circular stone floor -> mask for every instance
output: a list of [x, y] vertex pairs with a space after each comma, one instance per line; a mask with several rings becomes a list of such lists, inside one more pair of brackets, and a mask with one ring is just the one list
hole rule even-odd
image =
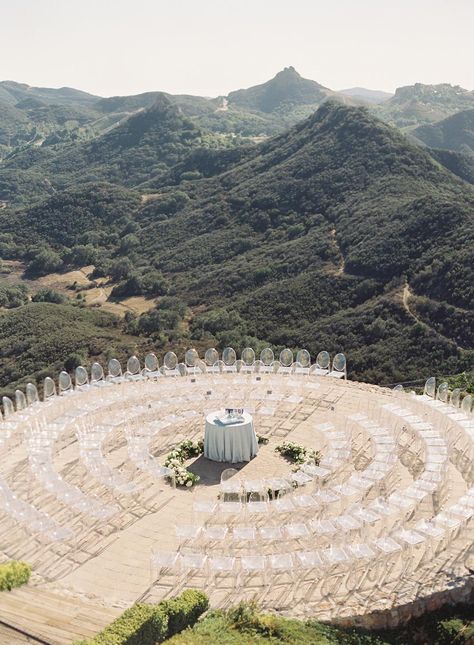
[[[377, 387], [324, 377], [285, 374], [223, 373], [126, 382], [102, 387], [90, 387], [28, 407], [4, 423], [0, 464], [2, 495], [1, 547], [3, 558], [25, 559], [34, 567], [33, 583], [39, 593], [46, 590], [112, 607], [126, 607], [138, 599], [156, 601], [191, 586], [205, 589], [214, 607], [238, 603], [241, 598], [254, 598], [267, 609], [324, 619], [340, 619], [419, 602], [447, 589], [464, 589], [468, 579], [466, 565], [472, 542], [470, 508], [474, 507], [471, 485], [474, 478], [472, 433], [473, 421], [451, 407], [420, 396], [399, 394]], [[250, 511], [245, 503], [241, 510], [227, 513], [219, 493], [221, 472], [230, 465], [212, 462], [200, 456], [185, 464], [202, 479], [194, 489], [173, 488], [158, 472], [167, 453], [183, 439], [203, 439], [205, 414], [224, 407], [244, 407], [253, 413], [256, 432], [269, 440], [250, 463], [235, 465], [242, 481], [289, 477], [295, 468], [274, 450], [281, 441], [292, 441], [322, 453], [321, 471], [279, 501], [271, 499], [263, 512]], [[262, 557], [264, 570], [248, 571], [244, 566], [247, 556]], [[256, 538], [245, 541], [235, 536], [235, 526], [253, 528]], [[204, 568], [195, 571], [183, 565], [191, 555], [205, 558]], [[168, 553], [180, 555], [171, 567], [160, 566], [159, 556]], [[206, 514], [197, 510], [202, 501], [217, 502], [215, 512]], [[231, 571], [218, 571], [219, 558], [234, 558]], [[178, 536], [176, 528], [197, 527], [195, 537]], [[216, 540], [211, 528], [224, 527], [225, 537]], [[278, 529], [276, 537], [263, 537], [269, 527]], [[151, 566], [152, 553], [159, 559]]]

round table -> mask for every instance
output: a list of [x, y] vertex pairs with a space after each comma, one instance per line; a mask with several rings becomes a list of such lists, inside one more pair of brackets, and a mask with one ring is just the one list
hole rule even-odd
[[256, 435], [253, 424], [252, 416], [248, 413], [244, 412], [241, 420], [237, 420], [231, 423], [219, 421], [226, 420], [226, 414], [224, 410], [209, 413], [206, 418], [204, 444], [204, 456], [213, 461], [234, 463], [250, 461], [258, 452], [258, 444]]

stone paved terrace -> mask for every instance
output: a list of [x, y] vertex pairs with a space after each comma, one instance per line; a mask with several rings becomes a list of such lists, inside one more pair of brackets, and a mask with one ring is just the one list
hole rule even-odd
[[[391, 608], [447, 588], [462, 588], [470, 543], [470, 518], [451, 527], [446, 524], [443, 534], [409, 546], [399, 539], [400, 550], [390, 555], [374, 548], [373, 540], [404, 530], [413, 530], [416, 524], [454, 506], [470, 489], [470, 470], [458, 460], [461, 442], [456, 422], [417, 397], [397, 395], [382, 388], [324, 377], [271, 374], [229, 374], [171, 378], [86, 389], [27, 410], [11, 422], [10, 436], [4, 439], [0, 475], [14, 494], [71, 531], [68, 538], [53, 540], [3, 513], [0, 528], [3, 559], [15, 557], [32, 563], [35, 573], [29, 586], [2, 597], [0, 619], [57, 643], [67, 643], [78, 637], [91, 635], [136, 600], [157, 601], [191, 585], [206, 589], [214, 607], [234, 604], [242, 598], [256, 598], [265, 608], [294, 615], [336, 619]], [[322, 452], [323, 462], [334, 454], [334, 432], [345, 434], [349, 457], [324, 479], [317, 477], [288, 495], [289, 500], [302, 494], [319, 500], [310, 507], [294, 503], [293, 511], [275, 513], [271, 500], [267, 512], [251, 516], [245, 509], [235, 516], [217, 512], [209, 518], [194, 511], [196, 501], [218, 500], [221, 473], [230, 465], [212, 462], [199, 455], [185, 464], [202, 479], [194, 489], [175, 488], [134, 464], [127, 449], [130, 434], [146, 436], [150, 453], [162, 465], [165, 455], [181, 440], [203, 438], [205, 413], [226, 407], [244, 407], [252, 411], [256, 432], [270, 439], [251, 462], [235, 465], [244, 481], [290, 477], [294, 467], [274, 450], [281, 441], [291, 441]], [[412, 510], [391, 506], [398, 513], [331, 535], [312, 530], [319, 519], [336, 522], [359, 504], [365, 509], [378, 497], [409, 489], [423, 474], [428, 454], [414, 419], [406, 421], [381, 408], [389, 403], [405, 408], [441, 433], [449, 454], [429, 495], [413, 500]], [[366, 427], [347, 417], [361, 414], [394, 440], [395, 463], [374, 487], [342, 491], [334, 503], [321, 503], [320, 491], [329, 491], [365, 474], [377, 455], [370, 424]], [[114, 513], [107, 519], [93, 518], [87, 505], [80, 511], [68, 505], [68, 498], [46, 484], [31, 457], [38, 454], [37, 442], [43, 442], [41, 456], [63, 480]], [[150, 567], [151, 551], [235, 557], [234, 572], [186, 571], [176, 565], [170, 568]], [[296, 552], [333, 553], [327, 550], [360, 543], [372, 545], [375, 557], [301, 567], [295, 557]], [[264, 572], [245, 575], [239, 562], [247, 555], [262, 555], [268, 564], [272, 555], [293, 554], [293, 567], [279, 570], [266, 566]], [[176, 537], [176, 527], [190, 524], [227, 527], [226, 539], [212, 541], [202, 535], [188, 540]], [[254, 525], [257, 538], [247, 544], [231, 539], [233, 526]], [[96, 465], [84, 458], [87, 437], [96, 437], [97, 428], [102, 428]], [[277, 525], [282, 531], [281, 539], [261, 540], [259, 528]], [[306, 535], [289, 536], [286, 526], [297, 523], [306, 525]], [[472, 457], [467, 439], [462, 448], [468, 461]], [[332, 423], [332, 431], [318, 427]]]

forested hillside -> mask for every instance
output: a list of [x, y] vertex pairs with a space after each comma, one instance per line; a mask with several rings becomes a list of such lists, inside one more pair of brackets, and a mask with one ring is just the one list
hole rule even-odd
[[[320, 349], [347, 352], [353, 377], [383, 383], [424, 378], [432, 373], [454, 373], [473, 366], [474, 246], [474, 191], [396, 130], [373, 117], [367, 110], [328, 100], [313, 115], [284, 134], [256, 146], [223, 151], [205, 149], [185, 144], [199, 135], [172, 109], [170, 119], [175, 126], [167, 141], [165, 129], [154, 130], [153, 155], [162, 154], [168, 140], [181, 147], [175, 158], [171, 151], [166, 172], [156, 174], [155, 157], [144, 156], [139, 175], [155, 177], [154, 194], [147, 195], [105, 183], [83, 184], [57, 193], [32, 207], [0, 210], [0, 256], [22, 261], [29, 278], [88, 265], [96, 266], [90, 278], [112, 285], [111, 299], [135, 297], [157, 299], [152, 309], [138, 316], [130, 314], [119, 325], [125, 334], [146, 339], [163, 350], [172, 343], [242, 347], [246, 344], [306, 347], [315, 355]], [[124, 183], [135, 171], [135, 161], [127, 165], [127, 151], [141, 155], [142, 128], [134, 128], [151, 118], [148, 110], [129, 120], [127, 128], [109, 138], [103, 150], [87, 148], [106, 168], [117, 159]], [[447, 322], [439, 324], [442, 309], [451, 313]]]
[[413, 135], [428, 146], [432, 148], [446, 149], [463, 153], [474, 155], [474, 108], [472, 109], [459, 112], [434, 124], [421, 126], [417, 128], [413, 131]]

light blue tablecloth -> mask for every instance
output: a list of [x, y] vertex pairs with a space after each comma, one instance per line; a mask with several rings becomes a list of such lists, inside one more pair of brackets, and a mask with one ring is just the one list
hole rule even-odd
[[258, 444], [252, 418], [250, 414], [244, 413], [242, 422], [229, 425], [220, 425], [216, 419], [225, 417], [225, 410], [220, 410], [209, 414], [206, 418], [204, 445], [204, 456], [213, 461], [234, 463], [250, 461], [258, 452]]

